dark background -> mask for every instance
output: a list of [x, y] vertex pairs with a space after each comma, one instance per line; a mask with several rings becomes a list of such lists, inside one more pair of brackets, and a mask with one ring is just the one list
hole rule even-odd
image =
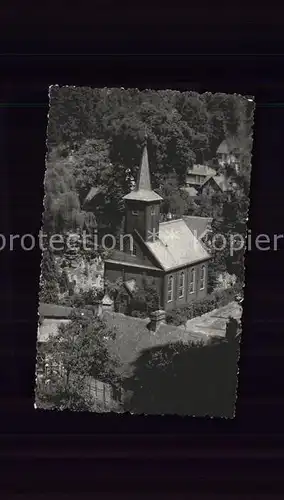
[[[246, 257], [246, 283], [237, 411], [235, 420], [184, 418], [180, 417], [106, 416], [87, 414], [44, 413], [33, 409], [33, 394], [36, 346], [38, 287], [41, 251], [23, 252], [15, 239], [15, 251], [0, 251], [1, 274], [0, 357], [0, 490], [4, 499], [23, 492], [29, 498], [55, 498], [65, 491], [74, 499], [95, 491], [99, 499], [120, 493], [119, 498], [185, 498], [185, 492], [212, 498], [224, 493], [224, 498], [270, 498], [284, 488], [283, 469], [284, 445], [283, 306], [283, 241], [279, 240], [279, 251], [260, 252], [253, 249]], [[48, 86], [52, 84], [167, 88], [232, 92], [255, 96], [256, 102], [249, 227], [253, 235], [264, 233], [271, 235], [284, 233], [283, 213], [284, 93], [284, 63], [282, 13], [271, 6], [268, 13], [260, 4], [256, 10], [229, 5], [211, 11], [205, 6], [170, 8], [162, 3], [144, 4], [97, 2], [89, 16], [82, 8], [58, 5], [40, 12], [41, 4], [1, 7], [0, 135], [1, 169], [1, 234], [38, 234], [41, 224], [48, 101]]]

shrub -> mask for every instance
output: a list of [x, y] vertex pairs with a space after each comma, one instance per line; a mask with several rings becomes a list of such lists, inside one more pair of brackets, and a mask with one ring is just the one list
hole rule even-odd
[[137, 310], [132, 310], [130, 315], [133, 317], [140, 318], [147, 318], [148, 315], [147, 314], [145, 311], [141, 311], [136, 309]]
[[103, 297], [103, 291], [99, 290], [92, 289], [75, 294], [69, 297], [63, 297], [61, 301], [62, 306], [63, 305], [67, 305], [71, 307], [79, 308], [83, 308], [86, 306], [92, 306], [96, 305], [98, 301], [100, 301]]
[[166, 318], [167, 323], [172, 324], [176, 326], [181, 326], [179, 325], [185, 324], [188, 319], [188, 315], [187, 306], [183, 308], [174, 309], [174, 310], [167, 313]]
[[203, 299], [197, 300], [186, 306], [181, 308], [178, 308], [168, 313], [166, 317], [167, 323], [173, 324], [177, 326], [185, 324], [187, 320], [200, 316], [217, 308], [222, 307], [233, 301], [236, 297], [242, 290], [242, 285], [238, 282], [237, 284], [228, 289], [222, 290], [217, 290], [213, 292], [209, 295]]
[[143, 280], [142, 287], [135, 291], [132, 298], [129, 303], [128, 311], [127, 313], [132, 316], [141, 317], [148, 317], [151, 313], [159, 308], [159, 297], [157, 289], [154, 280], [144, 278]]

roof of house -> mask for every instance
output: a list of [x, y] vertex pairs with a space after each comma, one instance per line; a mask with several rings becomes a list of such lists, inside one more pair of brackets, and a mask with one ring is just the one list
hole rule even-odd
[[156, 201], [161, 201], [163, 198], [153, 191], [151, 187], [150, 173], [147, 148], [146, 145], [143, 150], [142, 158], [137, 181], [135, 188], [123, 198], [124, 200], [143, 201], [149, 202]]
[[225, 192], [229, 190], [230, 189], [230, 185], [228, 180], [223, 174], [219, 174], [219, 175], [212, 176], [208, 176], [204, 181], [201, 186], [201, 188], [202, 188], [210, 181], [216, 184], [222, 192]]
[[[145, 263], [145, 261], [137, 256], [132, 255], [126, 252], [114, 249], [110, 254], [109, 258], [105, 260], [105, 264], [109, 262], [112, 263], [124, 264], [128, 266], [143, 268], [144, 269], [161, 270], [160, 268], [150, 263]], [[143, 239], [142, 242], [143, 244]]]
[[214, 176], [214, 179], [217, 184], [218, 184], [222, 191], [228, 191], [230, 188], [230, 183], [228, 179], [227, 179], [225, 175], [221, 174]]
[[[69, 319], [74, 311], [74, 307], [63, 306], [61, 305], [42, 303], [42, 301], [39, 305], [38, 311], [39, 315], [46, 319], [56, 319], [60, 320]], [[82, 313], [88, 315], [93, 313], [96, 308], [96, 305], [86, 305], [82, 311]], [[98, 303], [107, 306], [112, 304], [113, 302], [106, 294], [102, 301], [98, 301]]]
[[198, 191], [192, 186], [188, 186], [181, 188], [188, 193], [191, 197], [194, 197], [198, 195]]
[[70, 307], [52, 304], [43, 303], [39, 303], [39, 306], [38, 311], [39, 315], [48, 318], [61, 319], [65, 319], [69, 318], [74, 308]]
[[[156, 331], [151, 331], [148, 326], [150, 322], [149, 318], [145, 319], [137, 318], [121, 314], [108, 311], [103, 311], [102, 320], [105, 321], [107, 328], [116, 332], [116, 336], [115, 340], [107, 339], [109, 354], [116, 356], [120, 364], [117, 372], [126, 377], [132, 370], [131, 364], [142, 354], [143, 350], [158, 346], [176, 342], [208, 342], [208, 336], [202, 332], [186, 330], [185, 327], [180, 327], [163, 323], [159, 325]], [[38, 340], [45, 343], [50, 337], [58, 334], [58, 329], [51, 328], [47, 320], [46, 324], [39, 327], [38, 332]]]
[[106, 306], [114, 304], [113, 303], [113, 301], [107, 294], [103, 297], [102, 301], [102, 305], [106, 305]]
[[160, 324], [155, 332], [151, 331], [147, 326], [149, 325], [149, 319], [144, 319], [128, 316], [118, 313], [106, 311], [103, 315], [103, 319], [110, 329], [116, 328], [116, 339], [109, 341], [109, 351], [119, 359], [121, 363], [120, 372], [126, 375], [131, 371], [131, 364], [142, 354], [143, 350], [156, 346], [168, 344], [171, 342], [190, 342], [207, 341], [208, 337], [201, 332], [192, 332], [185, 329], [185, 327], [179, 327], [163, 323]]
[[187, 173], [190, 174], [204, 176], [212, 175], [216, 175], [216, 170], [206, 165], [205, 165], [195, 164], [197, 165], [193, 165], [193, 167], [188, 169]]
[[203, 246], [198, 240], [183, 219], [177, 219], [171, 221], [160, 223], [159, 230], [159, 237], [151, 242], [145, 242], [145, 244], [164, 270], [167, 271], [184, 266], [199, 262], [210, 258], [210, 256]]
[[183, 218], [185, 222], [189, 228], [197, 238], [200, 238], [210, 226], [213, 220], [213, 219], [208, 217], [188, 216], [183, 216]]
[[97, 187], [92, 187], [88, 193], [84, 201], [84, 204], [91, 201], [98, 195], [101, 190], [101, 187], [99, 186]]
[[217, 154], [229, 154], [234, 152], [237, 150], [239, 150], [239, 141], [235, 138], [233, 136], [222, 141], [218, 148], [217, 149]]

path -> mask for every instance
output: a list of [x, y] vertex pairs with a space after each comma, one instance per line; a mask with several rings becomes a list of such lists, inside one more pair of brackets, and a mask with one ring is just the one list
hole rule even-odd
[[240, 305], [236, 302], [232, 302], [227, 305], [218, 309], [212, 311], [203, 315], [192, 319], [187, 321], [186, 325], [186, 329], [198, 333], [203, 333], [208, 336], [219, 336], [224, 337], [226, 332], [226, 327], [229, 317], [232, 317], [237, 320], [240, 320], [242, 315], [242, 309]]

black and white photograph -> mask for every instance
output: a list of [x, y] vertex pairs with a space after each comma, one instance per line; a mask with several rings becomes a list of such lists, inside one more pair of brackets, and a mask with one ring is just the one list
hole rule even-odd
[[42, 252], [38, 312], [37, 357], [35, 380], [35, 408], [50, 411], [112, 412], [145, 415], [172, 415], [233, 418], [237, 412], [238, 368], [242, 337], [242, 314], [246, 305], [243, 299], [246, 278], [244, 257], [251, 244], [249, 221], [251, 163], [255, 103], [253, 97], [232, 94], [188, 91], [126, 88], [98, 88], [52, 85], [49, 89], [49, 107], [46, 137], [46, 163], [42, 223], [39, 239]]

